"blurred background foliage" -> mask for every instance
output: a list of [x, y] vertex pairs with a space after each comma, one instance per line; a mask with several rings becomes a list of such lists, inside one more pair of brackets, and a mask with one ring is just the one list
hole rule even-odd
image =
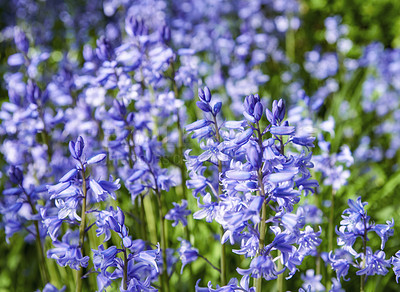
[[[8, 26], [17, 25], [29, 31], [32, 37], [31, 42], [37, 42], [52, 51], [50, 60], [42, 70], [50, 77], [56, 69], [52, 67], [52, 60], [55, 65], [67, 51], [83, 63], [82, 52], [83, 45], [89, 41], [93, 46], [97, 38], [113, 23], [117, 23], [118, 19], [104, 15], [102, 1], [85, 1], [81, 0], [61, 1], [56, 0], [38, 1], [38, 9], [30, 10], [29, 1], [18, 1], [0, 0], [0, 75], [1, 81], [0, 100], [7, 100], [7, 92], [3, 76], [8, 70], [7, 57], [16, 52], [12, 34]], [[373, 42], [381, 42], [385, 48], [400, 48], [400, 1], [386, 0], [311, 0], [301, 2], [300, 18], [302, 22], [300, 29], [295, 33], [295, 60], [300, 64], [304, 57], [304, 53], [318, 46], [328, 50], [330, 46], [325, 40], [324, 34], [325, 30], [324, 21], [326, 17], [338, 15], [349, 28], [348, 38], [352, 40], [354, 45], [350, 54], [360, 57], [364, 46]], [[400, 159], [398, 154], [393, 159], [380, 162], [370, 162], [361, 167], [352, 167], [348, 185], [342, 188], [338, 194], [337, 212], [335, 222], [339, 224], [341, 212], [346, 208], [347, 199], [360, 195], [370, 203], [367, 208], [370, 214], [379, 224], [393, 217], [395, 221], [395, 237], [388, 241], [386, 250], [388, 255], [392, 255], [399, 249], [400, 241], [397, 236], [400, 232], [400, 205], [397, 201], [400, 178], [398, 166]], [[358, 146], [362, 136], [370, 136], [373, 145], [387, 148], [388, 141], [383, 137], [378, 140], [373, 139], [373, 128], [379, 118], [372, 113], [365, 114], [359, 104], [362, 92], [362, 84], [365, 80], [367, 68], [357, 70], [352, 79], [345, 85], [341, 84], [340, 90], [333, 96], [328, 99], [321, 114], [327, 116], [332, 115], [336, 121], [336, 131], [332, 146], [334, 150], [338, 150], [342, 144], [348, 144], [353, 152]], [[0, 291], [32, 291], [38, 287], [39, 275], [37, 268], [36, 250], [34, 244], [25, 244], [19, 235], [14, 236], [8, 245], [5, 241], [4, 230], [0, 229], [0, 256]], [[218, 258], [218, 251], [212, 237], [214, 227], [202, 222], [196, 225], [205, 236], [194, 245], [211, 258]], [[388, 276], [384, 277], [376, 276], [369, 279], [367, 291], [396, 291], [400, 289], [394, 281], [393, 272]], [[277, 75], [270, 74], [271, 79], [266, 88], [261, 88], [260, 92], [276, 97], [283, 91], [280, 79], [280, 68], [275, 68], [269, 64], [269, 70]], [[203, 281], [217, 278], [218, 274], [199, 260], [193, 264], [193, 269], [204, 275]], [[190, 282], [187, 268], [182, 275], [172, 280], [179, 288], [189, 289], [186, 283]], [[348, 119], [341, 119], [340, 104], [345, 100], [349, 101], [353, 116]], [[329, 199], [330, 189], [316, 197], [310, 199], [321, 206], [322, 210], [328, 212], [329, 207], [323, 207], [323, 201]], [[80, 20], [67, 26], [62, 12], [66, 10], [72, 15], [81, 14]], [[64, 276], [71, 277], [70, 272], [60, 267], [56, 268], [64, 271], [59, 273], [58, 277]], [[305, 90], [314, 90], [319, 86], [305, 82]], [[81, 35], [81, 28], [86, 25], [91, 25], [87, 35]], [[94, 9], [100, 11], [92, 17], [84, 13]], [[351, 282], [343, 282], [346, 291], [353, 287]], [[377, 238], [371, 238], [371, 244], [378, 246], [379, 242]], [[299, 288], [302, 282], [298, 273], [295, 277]], [[238, 266], [242, 258], [236, 257], [237, 262], [231, 266]], [[345, 135], [346, 129], [352, 129], [352, 135]], [[192, 120], [196, 119], [193, 109]], [[191, 205], [196, 204], [191, 197]], [[323, 231], [328, 226], [325, 221]], [[273, 290], [275, 284], [271, 284], [270, 289]], [[182, 232], [175, 229], [169, 232]], [[191, 219], [188, 224], [194, 224]]]

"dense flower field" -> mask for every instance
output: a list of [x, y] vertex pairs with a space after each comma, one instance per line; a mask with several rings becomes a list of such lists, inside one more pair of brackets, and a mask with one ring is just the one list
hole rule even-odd
[[319, 15], [310, 3], [295, 0], [183, 1], [148, 0], [60, 1], [17, 0], [2, 4], [6, 13], [2, 13], [1, 73], [3, 81], [0, 114], [0, 236], [2, 240], [0, 266], [0, 291], [248, 291], [398, 291], [400, 272], [400, 205], [396, 200], [400, 179], [400, 51], [378, 41], [358, 42], [357, 28], [347, 26], [340, 15]]

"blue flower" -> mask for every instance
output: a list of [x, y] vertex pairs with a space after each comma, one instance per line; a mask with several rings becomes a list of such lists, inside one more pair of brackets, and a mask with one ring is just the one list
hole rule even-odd
[[373, 226], [371, 230], [375, 231], [377, 235], [381, 238], [381, 249], [383, 250], [387, 241], [389, 237], [393, 236], [394, 232], [393, 228], [394, 226], [394, 221], [393, 219], [390, 221], [386, 221], [387, 224], [377, 224], [374, 226]]
[[396, 281], [398, 284], [398, 279], [400, 276], [400, 251], [398, 251], [391, 259], [391, 263], [393, 266], [393, 270], [396, 277]]
[[93, 263], [96, 270], [102, 269], [101, 270], [103, 273], [108, 267], [112, 266], [116, 266], [116, 263], [115, 258], [118, 253], [122, 251], [113, 246], [110, 247], [106, 249], [105, 250], [103, 245], [100, 245], [97, 250], [92, 249], [94, 255], [93, 258]]
[[276, 279], [278, 274], [283, 272], [284, 270], [278, 272], [276, 269], [275, 264], [272, 259], [271, 256], [267, 255], [261, 255], [252, 259], [249, 269], [245, 269], [237, 268], [237, 272], [242, 275], [250, 275], [255, 278], [257, 278], [262, 277], [268, 281], [271, 280]]
[[332, 250], [329, 254], [329, 260], [332, 267], [332, 269], [336, 271], [337, 278], [339, 281], [342, 276], [344, 280], [347, 281], [349, 280], [344, 277], [348, 274], [348, 272], [350, 265], [349, 260], [346, 258], [341, 258], [334, 255], [333, 256]]
[[187, 202], [186, 200], [182, 200], [182, 204], [180, 205], [177, 203], [173, 202], [174, 208], [169, 210], [169, 212], [164, 217], [168, 220], [175, 220], [172, 224], [173, 227], [175, 227], [181, 222], [183, 226], [187, 226], [187, 221], [186, 216], [190, 215], [191, 211], [187, 209]]
[[198, 200], [198, 204], [201, 209], [202, 207], [202, 210], [200, 210], [194, 213], [193, 216], [194, 219], [201, 219], [206, 218], [207, 223], [211, 223], [215, 218], [217, 214], [218, 207], [218, 203], [214, 202], [212, 202], [210, 193], [208, 193], [204, 196], [203, 200], [203, 204], [200, 203], [200, 197]]
[[181, 243], [179, 249], [178, 247], [178, 252], [180, 257], [181, 263], [182, 261], [181, 273], [181, 275], [185, 266], [186, 265], [196, 260], [197, 260], [199, 253], [198, 255], [198, 251], [195, 247], [194, 249], [189, 242], [185, 240], [181, 240]]
[[200, 146], [205, 151], [201, 154], [198, 157], [199, 162], [202, 162], [210, 160], [212, 162], [216, 163], [219, 161], [227, 161], [229, 160], [229, 156], [223, 153], [222, 150], [224, 149], [224, 145], [222, 143], [220, 144], [211, 140], [212, 139], [207, 139], [207, 144], [201, 143]]
[[[389, 272], [387, 268], [391, 266], [390, 264], [390, 260], [386, 260], [385, 257], [385, 252], [380, 250], [376, 251], [377, 252], [373, 253], [370, 247], [367, 247], [365, 259], [365, 267], [356, 272], [357, 275], [367, 275], [369, 276], [378, 274], [379, 275], [385, 275]], [[363, 259], [364, 258], [364, 254], [363, 253], [362, 258]]]
[[66, 289], [65, 285], [63, 288], [59, 289], [52, 285], [53, 284], [47, 283], [43, 289], [42, 292], [64, 292]]
[[83, 257], [81, 250], [78, 243], [79, 241], [79, 235], [78, 231], [67, 231], [63, 237], [61, 242], [57, 241], [54, 241], [53, 244], [56, 248], [51, 249], [47, 252], [47, 256], [56, 260], [59, 265], [64, 267], [68, 265], [72, 269], [78, 270], [82, 267], [87, 267], [88, 265], [89, 257], [87, 256]]
[[322, 276], [323, 275], [315, 275], [315, 274], [314, 270], [308, 269], [310, 270], [307, 270], [305, 275], [303, 274], [302, 273], [301, 278], [304, 282], [302, 286], [305, 289], [310, 289], [308, 290], [312, 292], [319, 291], [325, 291], [325, 287], [321, 284]]

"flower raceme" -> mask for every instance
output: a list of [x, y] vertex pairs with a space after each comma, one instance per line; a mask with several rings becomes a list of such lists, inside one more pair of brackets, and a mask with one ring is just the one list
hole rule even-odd
[[[368, 203], [362, 201], [360, 196], [355, 201], [351, 199], [348, 200], [349, 208], [343, 211], [342, 220], [339, 227], [335, 230], [338, 236], [337, 242], [341, 249], [335, 251], [331, 251], [329, 255], [329, 263], [336, 272], [338, 280], [345, 277], [348, 273], [350, 266], [357, 268], [356, 274], [362, 276], [361, 284], [363, 289], [366, 280], [366, 276], [379, 275], [386, 275], [392, 263], [396, 276], [397, 263], [396, 258], [387, 259], [384, 250], [386, 242], [394, 233], [393, 229], [394, 223], [393, 219], [385, 224], [377, 224], [370, 222], [371, 218], [367, 214], [365, 207]], [[374, 232], [379, 236], [381, 240], [380, 250], [373, 252], [370, 246], [366, 246], [369, 239], [369, 234]], [[357, 238], [361, 238], [363, 245], [362, 250], [356, 250], [354, 246]]]
[[[206, 218], [207, 222], [217, 221], [225, 230], [220, 242], [240, 243], [241, 248], [233, 252], [253, 258], [249, 269], [236, 269], [240, 274], [246, 277], [263, 278], [267, 280], [274, 280], [288, 269], [289, 277], [293, 276], [304, 257], [312, 253], [321, 242], [319, 238], [321, 231], [315, 232], [311, 226], [304, 226], [303, 213], [292, 214], [302, 194], [313, 193], [313, 187], [318, 185], [316, 181], [311, 179], [309, 168], [314, 167], [310, 161], [311, 152], [296, 152], [296, 145], [300, 147], [313, 147], [313, 137], [295, 137], [295, 128], [285, 120], [286, 107], [283, 100], [273, 101], [272, 110], [264, 109], [263, 102], [258, 95], [250, 95], [245, 98], [243, 105], [243, 120], [221, 122], [219, 116], [220, 106], [213, 105], [213, 100], [209, 89], [205, 86], [204, 90], [200, 89], [198, 106], [203, 112], [204, 118], [186, 126], [186, 131], [194, 133], [192, 137], [200, 140], [200, 148], [204, 151], [198, 156], [191, 156], [186, 152], [186, 162], [190, 178], [187, 182], [187, 186], [193, 189], [193, 194], [197, 199], [200, 210], [194, 213], [194, 219]], [[204, 177], [206, 168], [219, 176]], [[264, 113], [269, 123], [268, 127], [262, 128]], [[269, 243], [265, 242], [266, 232], [274, 236], [268, 235]], [[283, 266], [278, 269], [278, 260]], [[267, 208], [271, 209], [267, 217]], [[222, 185], [222, 192], [217, 191]], [[279, 257], [274, 256], [279, 250]]]

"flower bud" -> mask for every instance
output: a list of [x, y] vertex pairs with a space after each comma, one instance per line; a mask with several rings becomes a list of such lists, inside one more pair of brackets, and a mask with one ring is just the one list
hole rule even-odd
[[260, 121], [260, 120], [262, 116], [263, 111], [263, 107], [261, 103], [262, 102], [257, 102], [254, 108], [254, 113], [253, 115], [256, 121]]
[[9, 176], [12, 183], [20, 185], [23, 181], [23, 173], [20, 168], [13, 166], [15, 165], [11, 165], [9, 172]]

